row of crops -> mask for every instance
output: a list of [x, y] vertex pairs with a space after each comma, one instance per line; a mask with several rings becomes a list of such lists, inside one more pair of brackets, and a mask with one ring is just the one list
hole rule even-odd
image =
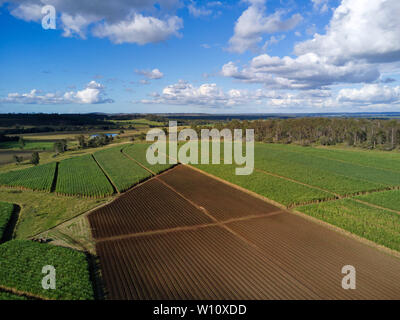
[[235, 173], [236, 165], [196, 165], [197, 168], [225, 180], [270, 199], [289, 207], [295, 204], [306, 203], [334, 198], [333, 194], [329, 193], [274, 176], [264, 174], [258, 171], [253, 171], [251, 177], [242, 175], [236, 175]]
[[131, 160], [127, 157], [121, 152], [121, 147], [113, 147], [115, 148], [106, 149], [95, 153], [94, 156], [97, 161], [100, 165], [105, 171], [108, 175], [120, 193], [128, 189], [134, 185], [149, 177], [151, 174], [135, 162]]
[[[144, 166], [157, 173], [168, 169], [171, 165], [149, 165], [146, 160], [146, 151], [149, 145], [145, 144], [140, 145], [136, 144], [125, 148], [124, 152], [121, 151], [122, 147], [115, 147], [99, 151], [92, 155], [85, 155], [64, 160], [58, 163], [55, 162], [0, 174], [0, 185], [4, 186], [24, 188], [49, 192], [54, 191], [59, 194], [64, 195], [79, 195], [89, 197], [105, 197], [111, 195], [116, 191], [121, 192], [125, 191], [134, 185], [146, 179], [151, 176], [150, 172], [137, 163], [138, 162]], [[118, 189], [114, 190], [113, 185]]]
[[[327, 157], [320, 156], [319, 149], [311, 148], [294, 149], [290, 146], [282, 145], [257, 144], [255, 152], [256, 156], [255, 163], [255, 167], [262, 170], [289, 178], [314, 186], [319, 187], [343, 195], [353, 194], [363, 191], [381, 190], [386, 188], [400, 185], [400, 172], [358, 164], [337, 159], [331, 159]], [[385, 163], [384, 158], [381, 162]]]
[[[85, 254], [68, 248], [58, 247], [47, 244], [42, 244], [25, 240], [13, 240], [0, 245], [0, 288], [24, 295], [48, 299], [83, 300], [90, 300], [94, 299], [93, 287], [90, 279], [89, 266]], [[54, 266], [56, 273], [56, 289], [43, 289], [42, 284], [43, 277], [47, 274], [42, 273], [43, 266]], [[15, 295], [3, 292], [0, 292], [0, 300], [5, 299], [18, 299]]]
[[21, 170], [12, 171], [0, 174], [0, 185], [12, 187], [20, 187], [29, 189], [33, 190], [37, 190], [50, 192], [53, 182], [57, 164], [56, 162], [37, 166]]
[[59, 164], [57, 183], [56, 186], [56, 192], [65, 195], [82, 195], [90, 197], [104, 197], [113, 194], [113, 189], [107, 178], [101, 169], [97, 164], [92, 155], [87, 155], [64, 160]]
[[[150, 164], [147, 159], [146, 155], [147, 151], [148, 150], [150, 145], [148, 144], [133, 144], [126, 147], [122, 150], [126, 154], [137, 161], [142, 165], [149, 169], [153, 172], [157, 174], [170, 168], [172, 165], [168, 163], [164, 164]], [[168, 159], [167, 157], [167, 162], [169, 162]]]
[[[331, 201], [299, 207], [296, 210], [339, 227], [352, 233], [392, 249], [400, 251], [400, 214], [383, 209], [370, 206], [366, 204], [360, 203], [350, 198]], [[384, 205], [389, 206], [390, 202], [385, 202]]]

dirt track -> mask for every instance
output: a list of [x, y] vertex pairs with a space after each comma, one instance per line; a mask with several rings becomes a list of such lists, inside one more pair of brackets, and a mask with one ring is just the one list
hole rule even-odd
[[[110, 299], [400, 299], [400, 260], [320, 225], [284, 211], [248, 194], [184, 166], [179, 166], [126, 193], [114, 202], [92, 213], [89, 218], [97, 241], [96, 247]], [[356, 269], [357, 290], [344, 290], [341, 286], [342, 277], [341, 270], [344, 265], [353, 265]]]

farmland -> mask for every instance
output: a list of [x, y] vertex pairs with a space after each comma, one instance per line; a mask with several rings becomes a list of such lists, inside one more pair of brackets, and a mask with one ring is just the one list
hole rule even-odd
[[356, 199], [358, 199], [368, 203], [386, 208], [398, 211], [400, 212], [400, 190], [389, 190], [391, 191], [386, 191], [382, 192], [369, 194], [361, 196], [356, 197]]
[[[57, 247], [61, 245], [99, 255], [101, 271], [106, 285], [106, 297], [112, 299], [390, 299], [400, 296], [399, 261], [346, 236], [287, 212], [291, 210], [305, 214], [390, 249], [400, 251], [399, 176], [396, 154], [362, 151], [354, 151], [284, 145], [256, 144], [254, 172], [249, 176], [235, 175], [236, 165], [193, 165], [194, 169], [189, 166], [164, 164], [149, 165], [146, 158], [147, 144], [134, 143], [115, 146], [76, 157], [0, 174], [0, 183], [8, 188], [0, 189], [0, 201], [14, 203], [21, 208], [15, 232], [16, 239], [44, 236], [52, 239], [52, 246], [33, 243], [34, 249], [18, 240], [4, 243], [10, 247], [8, 254], [12, 251], [26, 253], [28, 262], [31, 253], [42, 248], [68, 249]], [[65, 283], [65, 290], [49, 296], [34, 287], [28, 278], [9, 279], [4, 275], [0, 280], [0, 299], [12, 298], [16, 291], [18, 296], [45, 299], [93, 299], [93, 290], [83, 282], [75, 280], [83, 295], [74, 295]], [[344, 291], [337, 287], [342, 275], [334, 270], [350, 262], [360, 267], [358, 282], [363, 288], [356, 292]], [[64, 265], [79, 272], [87, 272], [87, 261], [85, 255], [67, 258], [80, 262]], [[53, 251], [49, 256], [59, 255], [61, 260], [70, 253]], [[0, 216], [6, 226], [9, 215], [4, 211]], [[383, 270], [381, 275], [372, 277], [376, 270]], [[88, 212], [112, 199], [110, 203]]]
[[33, 150], [52, 150], [53, 148], [54, 142], [44, 141], [36, 141], [28, 140], [26, 141], [25, 141], [23, 146], [20, 145], [18, 141], [2, 142], [0, 144], [0, 149], [12, 149]]
[[[97, 210], [89, 215], [89, 220], [92, 226], [92, 232], [94, 237], [98, 239], [123, 235], [125, 234], [138, 233], [149, 231], [208, 223], [211, 222], [209, 218], [205, 217], [203, 213], [181, 197], [176, 197], [173, 191], [157, 180], [153, 179], [146, 183], [135, 188], [129, 191], [111, 204]], [[153, 201], [148, 201], [151, 197]]]
[[109, 176], [111, 180], [115, 185], [119, 192], [122, 192], [141, 181], [149, 177], [150, 173], [135, 162], [126, 157], [121, 151], [121, 147], [116, 147], [103, 150], [95, 153], [94, 156], [97, 161]]
[[[109, 299], [386, 299], [394, 299], [400, 295], [399, 276], [400, 261], [343, 235], [296, 216], [185, 166], [177, 167], [129, 191], [130, 196], [123, 201], [117, 201], [91, 213], [89, 220], [92, 228]], [[358, 279], [359, 290], [351, 291], [342, 290], [338, 284], [341, 280], [340, 268], [346, 264], [356, 265], [360, 272]], [[162, 199], [146, 203], [151, 206], [147, 211], [142, 199], [162, 193], [166, 186], [171, 194]], [[383, 229], [387, 235], [394, 234], [395, 230]], [[167, 204], [178, 201], [184, 202], [177, 206]], [[165, 219], [160, 219], [158, 215], [166, 215]], [[184, 219], [192, 219], [187, 225]], [[378, 269], [382, 274], [374, 276]], [[119, 207], [118, 215], [114, 207]]]
[[123, 149], [123, 152], [138, 162], [142, 165], [149, 169], [153, 172], [157, 174], [162, 172], [170, 168], [173, 165], [166, 163], [168, 164], [149, 164], [146, 158], [146, 152], [150, 145], [148, 144], [133, 144], [128, 146]]
[[[0, 287], [22, 293], [27, 293], [35, 297], [51, 299], [66, 299], [68, 300], [93, 299], [93, 291], [89, 276], [88, 265], [85, 254], [70, 249], [43, 244], [22, 240], [13, 240], [0, 245]], [[57, 280], [56, 284], [59, 290], [43, 290], [41, 283], [43, 276], [41, 271], [44, 265], [51, 265], [55, 267], [57, 271]]]
[[29, 168], [21, 170], [10, 171], [5, 173], [0, 173], [0, 185], [12, 187], [20, 187], [35, 190], [45, 191], [49, 192], [52, 186], [57, 163], [53, 162], [48, 164], [36, 166]]
[[79, 195], [89, 197], [104, 197], [113, 194], [113, 188], [102, 171], [99, 167], [94, 159], [91, 155], [78, 157], [64, 160], [59, 164], [58, 175], [56, 190], [57, 193], [67, 195]]
[[392, 249], [400, 251], [400, 215], [383, 209], [374, 208], [364, 204], [356, 202], [351, 199], [343, 199], [341, 200], [310, 205], [297, 208], [297, 210], [337, 226], [365, 238]]

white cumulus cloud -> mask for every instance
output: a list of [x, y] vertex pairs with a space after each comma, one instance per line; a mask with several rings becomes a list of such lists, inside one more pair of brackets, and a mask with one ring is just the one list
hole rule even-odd
[[262, 41], [263, 35], [290, 30], [294, 28], [304, 18], [299, 14], [295, 14], [286, 20], [282, 20], [285, 13], [283, 10], [279, 10], [270, 15], [266, 15], [265, 11], [266, 11], [265, 1], [257, 0], [250, 0], [250, 6], [242, 14], [235, 23], [234, 34], [229, 41], [229, 50], [240, 53], [242, 53], [250, 49], [256, 49], [258, 44]]
[[40, 23], [42, 18], [41, 9], [45, 4], [53, 5], [61, 22], [60, 26], [63, 30], [63, 36], [68, 37], [75, 36], [86, 38], [88, 30], [94, 29], [94, 35], [100, 37], [106, 37], [117, 43], [132, 43], [143, 44], [162, 41], [167, 39], [172, 36], [179, 36], [178, 30], [182, 27], [182, 19], [172, 14], [179, 6], [180, 0], [115, 0], [111, 1], [97, 0], [82, 0], [78, 1], [62, 0], [12, 0], [8, 1], [11, 14], [20, 19], [27, 21], [35, 21]]
[[[264, 54], [255, 57], [247, 64], [241, 68], [232, 62], [229, 62], [222, 67], [221, 74], [227, 77], [231, 77], [248, 83], [262, 83], [271, 88], [309, 90], [339, 84], [373, 83], [380, 80], [381, 72], [385, 72], [385, 64], [400, 62], [400, 7], [400, 0], [370, 0], [367, 6], [364, 0], [342, 0], [341, 4], [335, 9], [333, 16], [326, 29], [325, 34], [315, 34], [312, 39], [296, 44], [294, 50], [296, 56], [274, 57]], [[328, 1], [313, 1], [316, 6], [322, 5]]]
[[176, 16], [173, 16], [163, 20], [153, 17], [147, 17], [136, 13], [126, 20], [113, 23], [106, 23], [96, 26], [93, 32], [94, 35], [101, 38], [105, 37], [109, 38], [112, 42], [119, 44], [124, 43], [135, 43], [141, 45], [163, 41], [174, 35], [176, 36], [180, 36], [179, 31], [183, 26], [182, 19]]
[[185, 81], [181, 80], [176, 83], [168, 86], [163, 89], [161, 93], [152, 93], [151, 95], [152, 99], [143, 99], [137, 102], [148, 104], [186, 105], [202, 106], [209, 107], [227, 107], [227, 108], [240, 105], [245, 105], [250, 102], [261, 103], [259, 102], [266, 98], [271, 96], [262, 90], [258, 90], [250, 92], [246, 90], [233, 89], [226, 91], [223, 90], [214, 83], [206, 83], [197, 87]]
[[60, 93], [47, 93], [41, 94], [41, 92], [36, 89], [31, 90], [29, 93], [10, 93], [4, 98], [0, 98], [0, 101], [6, 103], [31, 104], [68, 104], [72, 103], [81, 104], [90, 104], [111, 103], [114, 101], [111, 99], [105, 98], [104, 87], [100, 84], [95, 81], [90, 81], [83, 90], [77, 91], [69, 91], [62, 94]]
[[366, 104], [389, 104], [400, 103], [400, 86], [392, 87], [386, 86], [382, 86], [378, 84], [372, 84], [368, 85], [364, 85], [361, 89], [354, 89], [346, 88], [339, 91], [338, 97], [338, 101], [343, 102], [350, 102]]

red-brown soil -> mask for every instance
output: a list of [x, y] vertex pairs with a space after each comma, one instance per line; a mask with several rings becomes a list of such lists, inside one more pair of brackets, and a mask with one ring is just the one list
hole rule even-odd
[[[179, 166], [131, 190], [112, 203], [92, 213], [89, 218], [96, 241], [96, 246], [109, 299], [400, 299], [400, 260], [356, 240], [296, 215], [281, 210], [276, 207], [237, 189], [187, 167]], [[344, 275], [340, 272], [345, 264], [356, 267], [356, 290], [344, 290], [341, 285]]]

